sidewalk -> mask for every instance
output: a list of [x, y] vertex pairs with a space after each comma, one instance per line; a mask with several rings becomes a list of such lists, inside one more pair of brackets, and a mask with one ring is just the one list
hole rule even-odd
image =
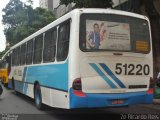
[[151, 109], [157, 110], [160, 111], [160, 99], [153, 99], [153, 104], [141, 104], [141, 106]]

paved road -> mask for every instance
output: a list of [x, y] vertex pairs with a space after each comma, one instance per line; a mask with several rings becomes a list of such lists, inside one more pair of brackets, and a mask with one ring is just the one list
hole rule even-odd
[[[160, 119], [160, 115], [158, 116], [157, 116], [160, 112], [160, 105], [138, 105], [129, 107], [121, 108], [115, 108], [95, 109], [90, 109], [70, 110], [66, 110], [58, 109], [47, 107], [42, 111], [40, 111], [35, 107], [34, 102], [33, 100], [23, 95], [19, 94], [15, 94], [15, 92], [11, 90], [4, 89], [4, 92], [2, 96], [0, 96], [0, 113], [2, 113], [3, 117], [3, 119], [1, 115], [0, 118], [0, 120], [2, 119], [3, 120], [6, 120], [4, 119], [7, 115], [11, 115], [8, 117], [17, 117], [18, 114], [18, 120], [25, 120], [23, 119], [29, 120], [27, 119], [33, 120], [31, 119], [38, 120], [76, 120], [81, 120], [97, 118], [97, 120], [100, 120], [100, 117], [106, 117], [107, 120], [108, 116], [110, 118], [115, 118], [115, 117], [119, 119], [123, 118], [124, 119], [137, 119], [134, 117], [145, 117], [149, 119], [151, 119], [156, 116], [155, 120], [158, 119]], [[138, 114], [140, 116], [134, 116]]]

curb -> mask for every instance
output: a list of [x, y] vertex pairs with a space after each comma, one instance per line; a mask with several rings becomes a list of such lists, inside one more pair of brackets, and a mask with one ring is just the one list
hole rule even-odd
[[160, 99], [153, 99], [153, 103], [151, 104], [142, 104], [142, 106], [148, 108], [148, 109], [152, 109], [160, 111]]
[[[157, 104], [157, 100], [155, 103], [151, 104], [143, 104], [140, 106], [147, 108], [147, 109], [151, 109], [160, 111], [160, 106], [159, 108], [160, 104], [159, 101]], [[159, 103], [159, 104], [158, 105], [158, 103]]]
[[160, 104], [160, 99], [153, 99], [153, 104]]

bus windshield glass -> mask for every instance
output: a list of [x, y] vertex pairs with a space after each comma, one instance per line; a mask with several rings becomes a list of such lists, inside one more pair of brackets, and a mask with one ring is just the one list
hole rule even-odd
[[3, 62], [0, 63], [0, 69], [6, 69], [7, 67], [7, 63], [3, 61]]
[[150, 35], [148, 21], [146, 20], [134, 17], [125, 16], [112, 14], [82, 14], [80, 20], [80, 49], [83, 51], [89, 52], [96, 51], [114, 51], [129, 52], [144, 53], [148, 53], [150, 50]]

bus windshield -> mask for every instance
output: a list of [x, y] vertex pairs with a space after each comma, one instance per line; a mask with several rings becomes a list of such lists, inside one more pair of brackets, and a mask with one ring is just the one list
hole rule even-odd
[[6, 69], [7, 67], [7, 63], [3, 61], [3, 62], [0, 63], [0, 69]]
[[119, 15], [111, 14], [82, 14], [80, 20], [80, 48], [81, 50], [86, 52], [99, 51], [114, 51], [129, 52], [144, 53], [148, 53], [150, 50], [150, 35], [148, 21], [143, 19], [132, 17]]

